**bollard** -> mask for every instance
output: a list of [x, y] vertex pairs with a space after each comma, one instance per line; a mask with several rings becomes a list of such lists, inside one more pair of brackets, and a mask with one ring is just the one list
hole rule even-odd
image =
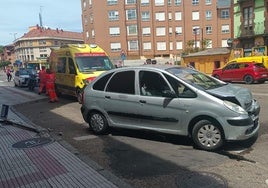
[[1, 118], [6, 119], [7, 119], [9, 107], [9, 105], [2, 104], [1, 114]]

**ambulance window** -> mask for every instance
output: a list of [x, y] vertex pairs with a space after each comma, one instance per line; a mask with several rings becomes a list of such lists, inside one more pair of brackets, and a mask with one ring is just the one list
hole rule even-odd
[[74, 63], [72, 58], [68, 58], [69, 66], [69, 73], [72, 74], [76, 74]]
[[66, 58], [64, 57], [60, 57], [59, 59], [58, 57], [57, 69], [57, 73], [65, 73], [66, 71]]

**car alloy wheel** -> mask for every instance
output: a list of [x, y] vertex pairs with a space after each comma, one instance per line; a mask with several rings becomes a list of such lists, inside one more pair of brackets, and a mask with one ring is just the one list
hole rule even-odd
[[108, 128], [108, 124], [106, 119], [105, 116], [98, 112], [94, 112], [90, 115], [89, 124], [91, 128], [94, 132], [94, 133], [99, 134], [103, 134], [107, 132]]
[[246, 75], [244, 78], [245, 83], [248, 84], [252, 84], [254, 81], [253, 77], [250, 75]]
[[219, 149], [223, 144], [223, 135], [220, 128], [218, 127], [216, 123], [212, 123], [211, 121], [206, 120], [202, 120], [198, 122], [194, 125], [193, 132], [192, 134], [194, 143], [200, 148], [209, 151]]

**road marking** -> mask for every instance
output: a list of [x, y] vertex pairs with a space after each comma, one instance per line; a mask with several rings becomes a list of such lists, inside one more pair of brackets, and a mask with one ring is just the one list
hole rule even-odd
[[98, 137], [97, 136], [91, 135], [85, 135], [87, 136], [74, 137], [73, 139], [77, 141], [81, 141], [90, 139], [94, 139]]

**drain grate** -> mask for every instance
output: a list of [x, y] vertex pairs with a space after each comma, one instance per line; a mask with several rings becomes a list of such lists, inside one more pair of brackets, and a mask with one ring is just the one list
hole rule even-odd
[[228, 187], [228, 183], [227, 182], [224, 178], [217, 174], [208, 172], [191, 172], [189, 173], [181, 174], [179, 178], [178, 176], [177, 183], [177, 184], [179, 187], [188, 188], [226, 188]]
[[16, 143], [11, 146], [14, 148], [23, 149], [27, 148], [31, 148], [40, 146], [52, 143], [54, 140], [50, 138], [44, 137], [41, 137], [37, 138], [33, 138], [21, 141]]

